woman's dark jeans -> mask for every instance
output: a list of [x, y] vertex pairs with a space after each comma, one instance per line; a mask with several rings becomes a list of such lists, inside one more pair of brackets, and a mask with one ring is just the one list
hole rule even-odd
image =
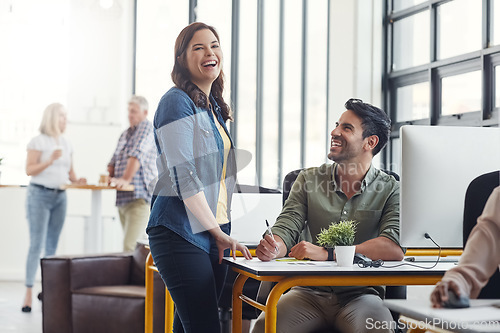
[[[187, 241], [171, 230], [161, 225], [148, 230], [150, 248], [155, 264], [175, 303], [174, 332], [179, 333], [183, 332], [220, 333], [220, 325], [218, 311], [218, 302], [226, 276], [227, 265], [218, 263], [218, 249], [213, 241], [209, 254]], [[227, 249], [225, 255], [230, 254]]]

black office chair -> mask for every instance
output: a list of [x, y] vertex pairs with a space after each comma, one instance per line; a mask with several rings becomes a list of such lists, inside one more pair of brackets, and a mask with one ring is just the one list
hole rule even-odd
[[[406, 299], [407, 295], [407, 286], [386, 286], [385, 299]], [[288, 197], [293, 184], [298, 176], [302, 169], [298, 169], [288, 173], [285, 177], [283, 184], [283, 205]], [[401, 180], [398, 174], [394, 172], [386, 170], [381, 170], [384, 172], [394, 177], [397, 181]], [[302, 238], [309, 239], [310, 242], [311, 237], [309, 231], [306, 226], [306, 230], [303, 231]]]
[[[478, 217], [481, 215], [485, 205], [494, 188], [498, 187], [500, 184], [500, 171], [495, 171], [479, 176], [472, 181], [469, 185], [466, 192], [464, 210], [463, 233], [463, 242], [465, 246], [470, 233], [477, 222]], [[497, 270], [489, 280], [485, 287], [481, 291], [478, 298], [483, 299], [496, 299], [500, 298], [500, 272]]]

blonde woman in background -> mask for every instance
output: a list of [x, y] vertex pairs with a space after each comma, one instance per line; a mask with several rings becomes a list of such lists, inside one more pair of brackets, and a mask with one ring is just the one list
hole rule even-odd
[[32, 139], [27, 145], [26, 174], [31, 177], [27, 192], [26, 213], [29, 226], [30, 242], [26, 266], [26, 279], [25, 284], [27, 288], [22, 309], [23, 312], [31, 312], [32, 300], [32, 289], [43, 249], [45, 257], [55, 254], [59, 238], [65, 219], [67, 202], [65, 190], [60, 187], [69, 182], [81, 184], [86, 184], [86, 179], [77, 177], [73, 169], [72, 160], [72, 148], [69, 142], [63, 135], [66, 128], [66, 111], [63, 105], [54, 102], [45, 109], [40, 127], [40, 134]]

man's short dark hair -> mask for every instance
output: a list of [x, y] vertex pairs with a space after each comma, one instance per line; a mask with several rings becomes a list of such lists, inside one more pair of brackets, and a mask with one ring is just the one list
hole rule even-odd
[[372, 105], [364, 102], [360, 99], [350, 98], [345, 104], [345, 108], [348, 110], [352, 110], [361, 120], [363, 131], [363, 139], [372, 135], [377, 135], [379, 139], [379, 142], [373, 151], [373, 157], [384, 148], [388, 141], [391, 129], [391, 121], [388, 116], [383, 110]]

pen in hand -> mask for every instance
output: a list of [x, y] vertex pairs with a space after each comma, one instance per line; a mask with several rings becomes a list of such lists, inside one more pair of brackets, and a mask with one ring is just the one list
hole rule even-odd
[[[274, 239], [274, 236], [272, 232], [269, 224], [267, 219], [264, 221], [266, 222], [267, 230], [270, 236]], [[275, 249], [276, 253], [278, 253], [278, 249], [275, 245]]]

